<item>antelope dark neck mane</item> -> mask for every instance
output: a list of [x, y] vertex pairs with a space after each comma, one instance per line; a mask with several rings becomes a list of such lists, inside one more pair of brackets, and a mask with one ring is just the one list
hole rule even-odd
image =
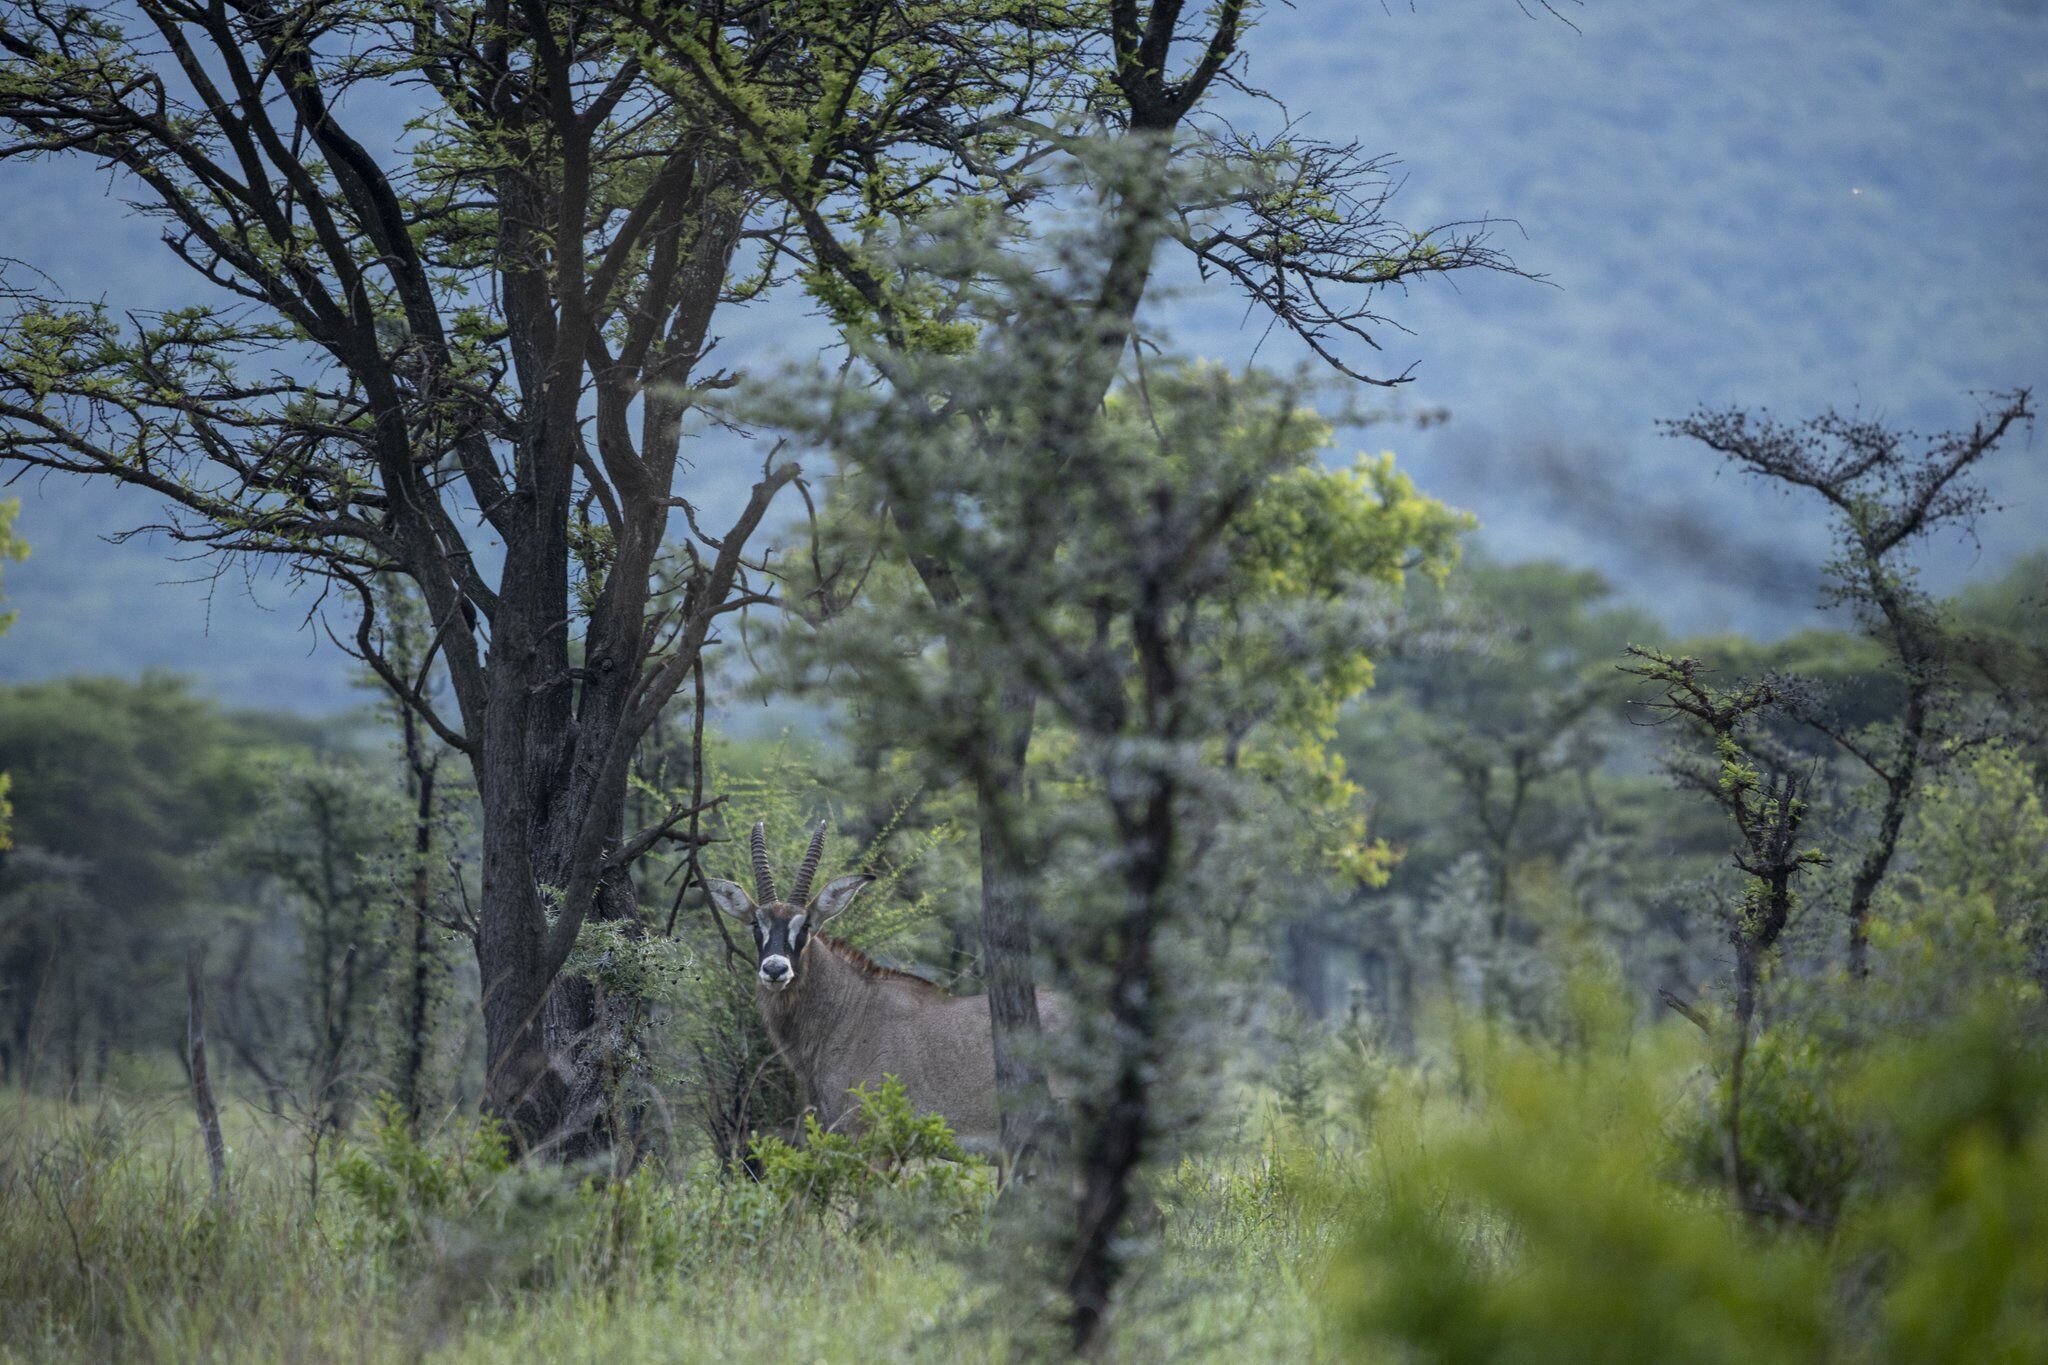
[[813, 942], [818, 946], [828, 950], [840, 960], [873, 978], [905, 982], [938, 995], [950, 995], [944, 988], [927, 978], [879, 964], [862, 951], [839, 940], [820, 934], [813, 936]]

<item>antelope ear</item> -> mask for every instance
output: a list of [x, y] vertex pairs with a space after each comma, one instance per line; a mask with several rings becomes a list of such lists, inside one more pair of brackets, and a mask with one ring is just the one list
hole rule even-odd
[[839, 877], [828, 883], [812, 902], [809, 911], [821, 925], [844, 910], [864, 887], [876, 879], [873, 875], [862, 873]]
[[705, 890], [712, 904], [719, 910], [735, 918], [751, 921], [755, 913], [755, 904], [739, 884], [729, 881], [707, 878], [704, 883]]

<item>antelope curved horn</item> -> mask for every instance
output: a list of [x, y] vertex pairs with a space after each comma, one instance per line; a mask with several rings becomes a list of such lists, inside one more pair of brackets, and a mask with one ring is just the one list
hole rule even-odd
[[810, 888], [821, 861], [827, 830], [827, 820], [821, 820], [812, 838], [791, 890], [790, 903], [800, 908], [806, 905], [810, 892]]
[[752, 859], [757, 895], [757, 903], [765, 905], [778, 901], [766, 847], [765, 834], [765, 822], [757, 822], [752, 831], [751, 842]]

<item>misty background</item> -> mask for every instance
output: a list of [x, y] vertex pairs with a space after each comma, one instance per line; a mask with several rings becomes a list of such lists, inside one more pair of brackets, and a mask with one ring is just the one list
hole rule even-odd
[[[1411, 385], [1349, 395], [1361, 405], [1450, 413], [1446, 423], [1342, 433], [1334, 455], [1392, 447], [1425, 490], [1479, 515], [1481, 544], [1497, 558], [1552, 557], [1600, 569], [1673, 628], [1777, 635], [1816, 621], [1816, 574], [1829, 546], [1814, 506], [1753, 488], [1655, 427], [1699, 404], [1744, 403], [1796, 418], [1835, 403], [1929, 430], [1969, 423], [1973, 392], [2039, 384], [2048, 374], [2048, 13], [2043, 0], [1810, 0], [1797, 6], [1737, 0], [1559, 5], [1570, 26], [1513, 0], [1307, 0], [1269, 8], [1250, 43], [1250, 74], [1309, 135], [1400, 158], [1393, 216], [1416, 229], [1452, 219], [1501, 218], [1495, 241], [1543, 283], [1479, 274], [1390, 299], [1372, 374], [1414, 373]], [[7, 571], [7, 597], [21, 618], [0, 646], [0, 682], [160, 668], [191, 675], [220, 700], [324, 714], [363, 703], [352, 668], [309, 621], [318, 604], [259, 567], [179, 561], [159, 536], [109, 541], [161, 512], [137, 493], [30, 476], [11, 485], [34, 556]], [[0, 185], [0, 254], [42, 265], [66, 294], [144, 310], [190, 301], [194, 290], [103, 173], [9, 166]], [[2042, 540], [2048, 497], [2039, 438], [2013, 440], [1985, 472], [2002, 506], [1970, 541], [1936, 546], [1925, 563], [1934, 592], [1998, 572]], [[1244, 303], [1224, 288], [1171, 273], [1157, 312], [1183, 349], [1234, 363], [1301, 364], [1300, 349], [1247, 323]], [[725, 319], [721, 363], [759, 369], [814, 353], [828, 334], [794, 293]], [[714, 509], [752, 482], [763, 452], [737, 436], [701, 440], [686, 495]], [[1282, 113], [1240, 97], [1228, 115], [1270, 128]]]

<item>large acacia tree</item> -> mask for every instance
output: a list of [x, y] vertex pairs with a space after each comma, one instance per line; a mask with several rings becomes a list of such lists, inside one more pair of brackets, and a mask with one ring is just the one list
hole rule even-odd
[[[151, 315], [16, 291], [0, 334], [0, 460], [140, 486], [171, 505], [170, 536], [231, 555], [273, 556], [340, 596], [346, 636], [388, 687], [473, 765], [482, 808], [482, 888], [472, 927], [484, 988], [489, 1107], [529, 1140], [588, 1147], [602, 1068], [581, 1040], [597, 1033], [589, 994], [556, 986], [585, 917], [629, 913], [624, 871], [685, 813], [630, 831], [623, 822], [630, 753], [734, 612], [773, 598], [747, 547], [797, 466], [765, 465], [729, 525], [703, 527], [679, 484], [691, 409], [725, 377], [702, 373], [717, 309], [772, 286], [789, 234], [723, 119], [682, 90], [653, 83], [622, 25], [591, 6], [564, 4], [147, 0], [122, 9], [12, 4], [0, 13], [0, 159], [78, 157], [109, 167], [194, 280], [194, 306]], [[423, 671], [400, 671], [378, 615], [377, 577], [411, 579], [431, 618], [430, 667], [446, 675], [444, 708]], [[814, 12], [753, 7], [735, 36], [761, 50], [759, 66], [801, 64]], [[904, 193], [872, 154], [862, 162], [876, 203]], [[942, 70], [921, 98], [939, 122], [954, 85]], [[690, 512], [677, 566], [661, 564], [676, 511]], [[655, 597], [658, 567], [684, 591]]]
[[[1349, 342], [1369, 343], [1377, 293], [1415, 275], [1496, 262], [1477, 231], [1403, 232], [1380, 216], [1391, 186], [1380, 160], [1286, 136], [1262, 143], [1200, 113], [1211, 93], [1234, 83], [1246, 4], [766, 0], [575, 4], [522, 0], [144, 0], [115, 10], [13, 3], [0, 10], [0, 158], [83, 157], [113, 169], [195, 280], [195, 307], [147, 316], [46, 295], [19, 295], [0, 335], [0, 459], [144, 487], [171, 505], [170, 534], [228, 554], [274, 556], [340, 595], [348, 640], [399, 698], [473, 765], [482, 808], [482, 890], [472, 926], [483, 980], [491, 1111], [568, 1152], [588, 1145], [602, 1085], [600, 1003], [558, 979], [585, 918], [631, 914], [625, 869], [688, 813], [625, 828], [629, 757], [734, 612], [777, 601], [774, 582], [747, 547], [798, 467], [766, 464], [729, 525], [705, 527], [682, 482], [691, 414], [730, 376], [703, 373], [717, 310], [799, 279], [880, 373], [910, 379], [890, 358], [975, 344], [959, 298], [893, 251], [934, 212], [963, 208], [1025, 220], [1039, 195], [1076, 192], [1098, 205], [1104, 232], [1034, 341], [1048, 362], [1033, 451], [1051, 459], [1086, 426], [1116, 374], [1162, 243], [1175, 240], [1347, 371]], [[1032, 1030], [1030, 868], [997, 831], [1030, 738], [1032, 697], [980, 695], [985, 927], [1000, 1079], [1014, 1093], [1035, 1079], [1012, 1040]], [[411, 579], [427, 607], [440, 692], [392, 661], [374, 582], [381, 573]], [[917, 565], [934, 595], [964, 592], [957, 565]], [[1058, 528], [1038, 526], [1028, 552], [1050, 553]], [[935, 416], [962, 417], [962, 402], [933, 394]], [[680, 575], [679, 599], [652, 589]]]

